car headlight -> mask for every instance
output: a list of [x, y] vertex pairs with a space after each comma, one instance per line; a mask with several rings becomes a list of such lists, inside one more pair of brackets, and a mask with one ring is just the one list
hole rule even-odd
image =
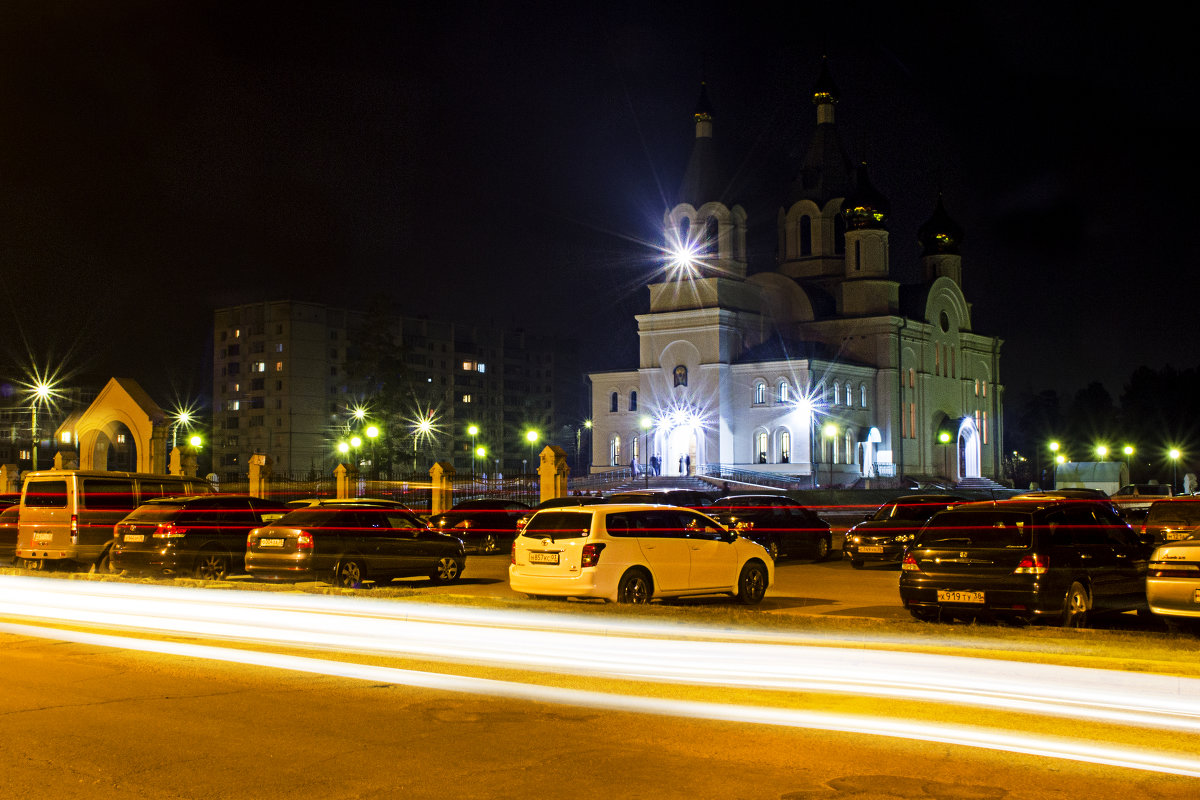
[[894, 541], [898, 543], [906, 543], [913, 540], [914, 536], [913, 534], [900, 534], [894, 537]]

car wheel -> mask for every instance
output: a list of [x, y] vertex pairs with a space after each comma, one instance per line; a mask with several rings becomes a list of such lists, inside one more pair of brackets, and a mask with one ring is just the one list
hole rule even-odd
[[633, 569], [623, 575], [618, 585], [617, 594], [617, 602], [633, 604], [648, 604], [652, 596], [652, 586], [649, 576], [643, 571], [639, 569]]
[[204, 580], [222, 580], [228, 576], [230, 567], [230, 560], [228, 555], [222, 551], [212, 550], [201, 551], [195, 567], [194, 572], [196, 578]]
[[497, 542], [495, 534], [486, 534], [482, 539], [480, 543], [480, 552], [484, 554], [491, 554], [497, 552]]
[[823, 561], [827, 559], [831, 551], [831, 543], [829, 538], [822, 536], [817, 539], [813, 546], [813, 561]]
[[851, 563], [852, 568], [859, 570], [864, 569], [864, 561], [860, 559], [856, 559], [852, 558]]
[[764, 598], [768, 582], [768, 575], [765, 566], [757, 562], [750, 562], [743, 567], [739, 577], [737, 598], [744, 605], [754, 605], [760, 603]]
[[1087, 619], [1090, 604], [1087, 590], [1078, 582], [1073, 582], [1065, 596], [1060, 621], [1061, 626], [1067, 628], [1081, 628], [1086, 627]]
[[335, 568], [333, 582], [335, 586], [343, 588], [362, 588], [365, 578], [365, 571], [361, 562], [356, 558], [347, 558], [339, 561]]
[[778, 542], [776, 539], [770, 539], [766, 545], [767, 552], [773, 561], [778, 561], [780, 554], [780, 550]]
[[111, 561], [111, 546], [105, 550], [100, 558], [94, 565], [91, 571], [100, 574], [115, 574]]
[[459, 564], [457, 560], [451, 557], [444, 557], [439, 560], [436, 568], [430, 575], [430, 579], [437, 583], [449, 583], [458, 579], [461, 572]]

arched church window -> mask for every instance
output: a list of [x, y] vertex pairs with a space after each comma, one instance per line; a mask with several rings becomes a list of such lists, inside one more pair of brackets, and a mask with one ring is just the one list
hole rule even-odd
[[619, 466], [621, 459], [621, 442], [619, 434], [613, 434], [610, 439], [610, 466]]
[[834, 218], [834, 244], [835, 254], [844, 255], [845, 251], [845, 222], [840, 213]]
[[677, 365], [674, 369], [673, 374], [674, 382], [674, 386], [688, 386], [688, 371], [686, 365]]
[[718, 222], [716, 218], [710, 216], [707, 220], [705, 226], [705, 237], [704, 248], [706, 255], [715, 256], [719, 255], [718, 240]]
[[841, 388], [839, 383], [835, 382], [834, 383], [832, 388], [833, 392], [833, 404], [837, 405], [841, 403]]
[[867, 390], [865, 384], [860, 384], [859, 391], [859, 403], [860, 407], [865, 409], [867, 406]]
[[762, 464], [767, 463], [767, 441], [768, 439], [766, 431], [761, 431], [755, 434], [755, 459], [757, 463]]
[[755, 405], [763, 405], [766, 401], [765, 394], [766, 390], [766, 386], [765, 382], [760, 381], [755, 384], [754, 391], [754, 399], [753, 401]]
[[812, 241], [811, 218], [807, 215], [803, 215], [800, 219], [799, 227], [800, 245], [800, 255], [803, 256], [811, 255], [812, 251]]
[[854, 457], [855, 447], [854, 434], [850, 429], [845, 432], [844, 443], [845, 463], [850, 464], [854, 463]]
[[631, 391], [629, 398], [629, 411], [636, 411], [638, 399], [636, 391]]
[[785, 430], [780, 433], [780, 463], [790, 463], [790, 453], [791, 447], [790, 432]]
[[617, 392], [612, 392], [610, 396], [610, 412], [618, 412], [618, 405], [619, 401]]
[[778, 390], [778, 401], [782, 403], [790, 401], [790, 385], [785, 379], [779, 383]]

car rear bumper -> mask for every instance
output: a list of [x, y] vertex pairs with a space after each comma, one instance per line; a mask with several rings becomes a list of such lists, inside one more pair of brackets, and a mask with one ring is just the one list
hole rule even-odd
[[583, 569], [573, 575], [558, 576], [547, 574], [541, 575], [531, 572], [531, 567], [527, 566], [509, 565], [509, 584], [513, 591], [531, 595], [542, 595], [560, 597], [600, 597], [611, 598], [615, 597], [615, 586], [609, 586], [594, 568]]
[[180, 555], [172, 549], [145, 550], [127, 550], [114, 547], [110, 555], [110, 562], [114, 571], [123, 571], [168, 574], [178, 573], [183, 567]]
[[[900, 592], [903, 605], [909, 609], [946, 612], [964, 615], [989, 615], [1031, 619], [1061, 613], [1066, 591], [1049, 587], [1037, 581], [1019, 582], [1015, 581], [995, 582], [964, 582], [932, 579], [906, 580], [902, 573]], [[983, 603], [939, 600], [939, 591], [968, 592], [983, 592]]]
[[1146, 594], [1149, 607], [1152, 613], [1165, 616], [1200, 618], [1200, 582], [1193, 579], [1148, 578], [1146, 582]]

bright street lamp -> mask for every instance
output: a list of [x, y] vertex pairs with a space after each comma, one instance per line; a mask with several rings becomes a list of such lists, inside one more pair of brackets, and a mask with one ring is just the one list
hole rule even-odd
[[467, 429], [467, 433], [471, 436], [472, 442], [471, 448], [472, 454], [472, 464], [471, 471], [473, 477], [475, 473], [476, 445], [476, 437], [479, 432], [479, 426], [472, 424]]
[[525, 437], [530, 446], [530, 461], [534, 460], [534, 450], [539, 437], [537, 430], [530, 430], [526, 432]]
[[1177, 448], [1172, 448], [1169, 452], [1169, 456], [1172, 461], [1172, 495], [1175, 491], [1177, 472], [1177, 465], [1178, 461], [1181, 456], [1181, 451]]
[[189, 441], [190, 445], [195, 448], [199, 448], [202, 444], [202, 438], [198, 435], [193, 435]]
[[37, 379], [33, 384], [31, 390], [32, 395], [31, 400], [31, 471], [37, 471], [37, 459], [38, 437], [37, 412], [38, 406], [44, 403], [53, 396], [54, 392], [52, 385], [41, 379]]
[[1102, 462], [1107, 456], [1110, 451], [1106, 445], [1101, 444], [1096, 447], [1095, 451], [1097, 455]]

